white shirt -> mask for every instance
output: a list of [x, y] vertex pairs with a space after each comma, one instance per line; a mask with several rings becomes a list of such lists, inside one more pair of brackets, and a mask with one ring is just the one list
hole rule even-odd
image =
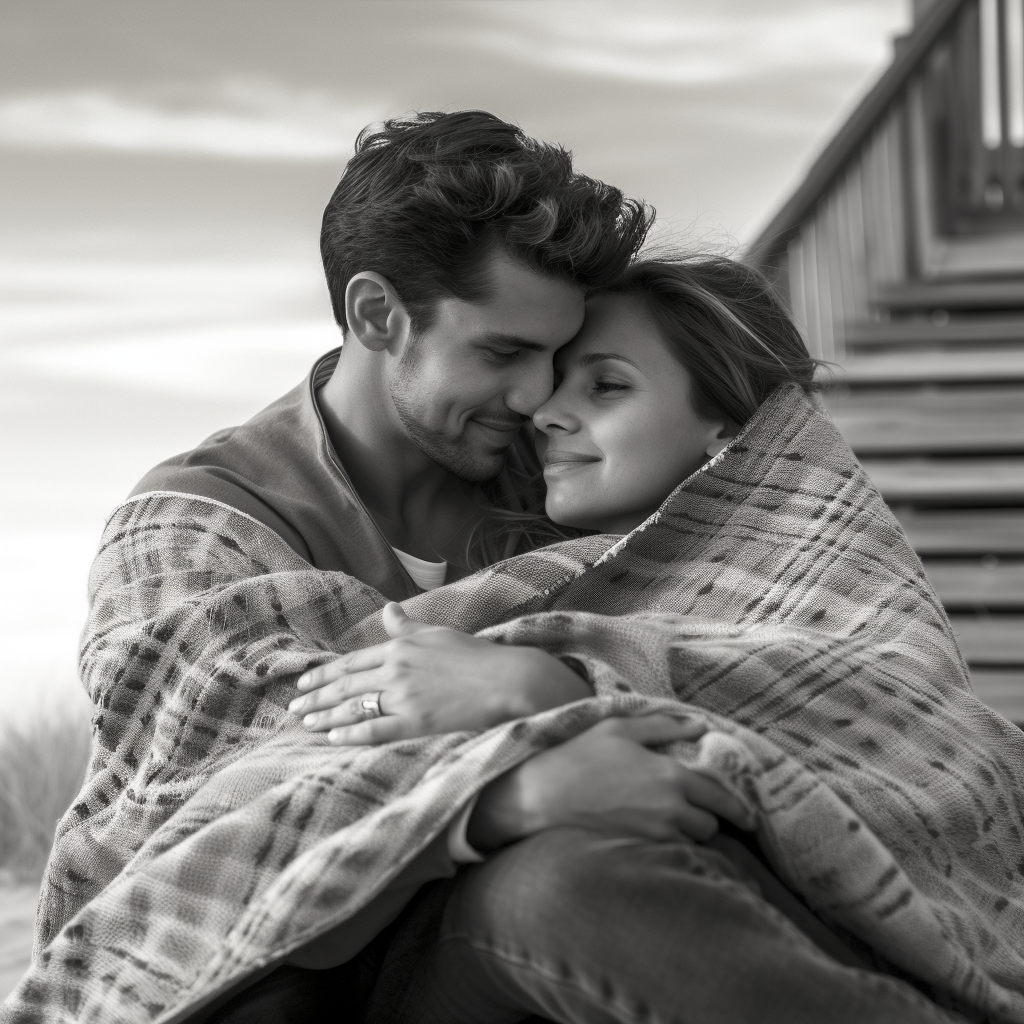
[[447, 561], [433, 562], [424, 560], [393, 547], [393, 552], [414, 581], [422, 590], [429, 591], [437, 588], [444, 584], [447, 570]]

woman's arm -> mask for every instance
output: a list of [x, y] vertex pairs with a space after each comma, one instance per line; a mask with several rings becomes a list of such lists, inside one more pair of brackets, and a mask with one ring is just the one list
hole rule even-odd
[[[303, 717], [303, 724], [312, 731], [328, 731], [329, 742], [340, 745], [363, 745], [455, 731], [479, 731], [516, 718], [525, 717], [594, 695], [590, 684], [564, 662], [537, 648], [496, 644], [449, 628], [428, 626], [408, 618], [399, 604], [385, 606], [382, 622], [392, 640], [345, 655], [300, 676], [297, 686], [306, 693], [292, 702], [288, 710]], [[367, 718], [361, 704], [363, 696], [378, 695], [382, 717]]]
[[550, 827], [568, 826], [663, 841], [686, 838], [705, 842], [717, 833], [719, 816], [748, 831], [756, 824], [750, 811], [714, 779], [686, 767], [668, 755], [654, 752], [647, 747], [698, 738], [706, 730], [702, 724], [682, 721], [656, 714], [642, 717], [607, 719], [560, 745], [537, 754], [482, 789], [468, 823], [467, 841], [482, 854]]

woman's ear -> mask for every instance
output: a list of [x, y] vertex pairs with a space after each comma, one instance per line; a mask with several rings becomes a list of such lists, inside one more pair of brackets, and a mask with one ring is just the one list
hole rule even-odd
[[410, 321], [409, 314], [388, 279], [374, 272], [359, 272], [351, 278], [346, 288], [345, 301], [347, 332], [364, 347], [373, 351], [393, 350], [407, 338]]
[[727, 419], [714, 425], [719, 428], [715, 431], [713, 439], [706, 446], [706, 454], [712, 458], [720, 453], [736, 435], [740, 427], [732, 421]]

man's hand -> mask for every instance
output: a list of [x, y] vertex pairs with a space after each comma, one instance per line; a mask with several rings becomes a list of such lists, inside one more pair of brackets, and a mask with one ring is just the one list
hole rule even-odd
[[[307, 694], [292, 701], [288, 710], [303, 717], [303, 724], [312, 731], [329, 731], [329, 742], [340, 745], [367, 745], [420, 736], [466, 730], [477, 731], [594, 695], [589, 685], [564, 663], [537, 648], [499, 645], [449, 628], [431, 626], [409, 619], [399, 605], [391, 602], [383, 610], [383, 624], [392, 640], [351, 653], [301, 675], [296, 685]], [[360, 700], [377, 693], [383, 717], [366, 720]]]
[[681, 722], [660, 713], [643, 717], [606, 719], [560, 746], [546, 750], [501, 776], [483, 790], [468, 823], [467, 840], [475, 849], [485, 852], [554, 826], [572, 826], [663, 841], [687, 838], [703, 842], [715, 836], [720, 816], [749, 831], [756, 824], [747, 808], [714, 779], [685, 767], [668, 755], [656, 753], [646, 748], [681, 740], [694, 741], [706, 731], [701, 723]]

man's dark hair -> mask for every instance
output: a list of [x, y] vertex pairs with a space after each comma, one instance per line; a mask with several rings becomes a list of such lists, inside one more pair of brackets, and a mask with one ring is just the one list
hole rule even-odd
[[574, 171], [571, 154], [561, 147], [531, 140], [517, 127], [481, 110], [450, 113], [424, 112], [366, 127], [357, 138], [354, 154], [323, 214], [321, 253], [336, 321], [345, 329], [345, 291], [350, 278], [360, 271], [375, 271], [388, 279], [404, 303], [418, 331], [430, 326], [434, 304], [444, 296], [479, 302], [488, 297], [488, 255], [498, 251], [536, 271], [585, 289], [604, 286], [621, 274], [643, 242], [654, 214], [641, 202], [625, 198], [620, 190]]

